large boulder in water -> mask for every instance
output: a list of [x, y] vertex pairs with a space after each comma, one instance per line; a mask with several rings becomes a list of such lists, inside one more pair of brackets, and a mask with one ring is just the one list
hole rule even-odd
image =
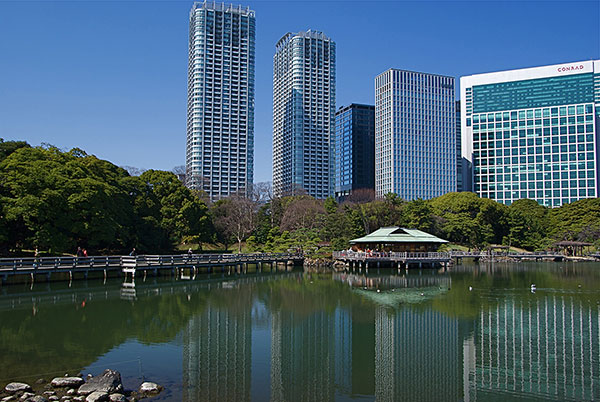
[[151, 382], [145, 382], [141, 384], [138, 393], [144, 396], [151, 396], [160, 393], [163, 388], [163, 387], [155, 383]]
[[123, 387], [120, 373], [118, 371], [107, 369], [101, 375], [91, 378], [84, 384], [79, 387], [78, 392], [81, 395], [87, 395], [97, 391], [108, 394], [122, 391]]

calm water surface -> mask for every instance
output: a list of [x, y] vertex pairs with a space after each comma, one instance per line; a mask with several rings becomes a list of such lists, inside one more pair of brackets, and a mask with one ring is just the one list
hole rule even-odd
[[167, 388], [157, 400], [210, 401], [336, 401], [359, 400], [394, 401], [497, 401], [596, 400], [600, 398], [600, 263], [522, 263], [455, 266], [451, 271], [417, 270], [390, 275], [390, 271], [367, 276], [356, 274], [312, 274], [301, 272], [257, 273], [196, 278], [192, 280], [157, 279], [137, 280], [135, 288], [123, 287], [121, 281], [90, 280], [83, 282], [22, 285], [0, 287], [0, 387], [15, 379], [33, 382], [38, 378], [79, 372], [97, 374], [109, 367], [121, 371], [125, 387], [133, 389], [144, 379], [158, 382]]

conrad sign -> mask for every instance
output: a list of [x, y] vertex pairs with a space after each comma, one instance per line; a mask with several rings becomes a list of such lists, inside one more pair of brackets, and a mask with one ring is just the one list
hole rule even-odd
[[560, 72], [575, 71], [582, 70], [584, 69], [584, 65], [582, 64], [579, 65], [563, 66], [557, 68], [557, 71]]

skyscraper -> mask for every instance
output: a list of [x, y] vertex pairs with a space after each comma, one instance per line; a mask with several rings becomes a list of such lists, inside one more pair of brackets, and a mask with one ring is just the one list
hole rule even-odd
[[278, 196], [294, 194], [304, 190], [310, 195], [319, 198], [325, 198], [333, 194], [334, 171], [333, 138], [335, 127], [335, 42], [321, 32], [308, 30], [304, 32], [286, 34], [277, 43], [274, 57], [273, 90], [273, 192]]
[[455, 101], [456, 130], [456, 152], [457, 166], [456, 171], [457, 187], [456, 191], [461, 192], [463, 191], [462, 172], [463, 169], [462, 164], [461, 135], [461, 125], [460, 100]]
[[201, 3], [194, 3], [190, 15], [187, 134], [186, 159], [186, 179], [188, 187], [206, 191], [212, 200], [216, 200], [240, 191], [248, 191], [253, 182], [255, 45], [255, 13], [248, 8], [205, 1]]
[[351, 194], [353, 190], [363, 189], [374, 190], [375, 129], [375, 107], [371, 105], [352, 104], [349, 106], [340, 108], [336, 114], [335, 151], [335, 197], [342, 199]]
[[456, 190], [456, 141], [454, 77], [393, 69], [389, 69], [375, 78], [375, 193], [380, 197], [390, 192], [395, 193], [405, 200], [430, 199]]
[[581, 199], [597, 197], [600, 186], [599, 148], [600, 140], [598, 133], [600, 118], [600, 60], [579, 62], [474, 75], [461, 77], [461, 92], [462, 150], [463, 158], [472, 168], [463, 170], [463, 186], [484, 198], [489, 198], [508, 205], [516, 200], [524, 198], [534, 199], [542, 205], [555, 207]]

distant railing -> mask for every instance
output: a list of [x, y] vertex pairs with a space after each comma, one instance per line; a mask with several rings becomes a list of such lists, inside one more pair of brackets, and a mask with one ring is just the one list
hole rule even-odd
[[[355, 251], [346, 250], [342, 251], [334, 251], [332, 255], [334, 259], [349, 259], [356, 260], [377, 259], [400, 260], [414, 259], [423, 260], [434, 260], [456, 258], [488, 258], [501, 257], [524, 258], [553, 258], [566, 257], [562, 254], [557, 252], [550, 251], [526, 252], [522, 253], [512, 252], [501, 252], [484, 250], [482, 251], [460, 251], [438, 252], [407, 252]], [[600, 255], [590, 255], [590, 257], [600, 258]]]
[[361, 260], [373, 258], [376, 259], [403, 260], [409, 260], [413, 259], [418, 260], [442, 260], [451, 258], [451, 254], [444, 252], [381, 252], [377, 251], [359, 252], [352, 251], [346, 250], [348, 251], [334, 251], [332, 254], [334, 259], [346, 259]]

